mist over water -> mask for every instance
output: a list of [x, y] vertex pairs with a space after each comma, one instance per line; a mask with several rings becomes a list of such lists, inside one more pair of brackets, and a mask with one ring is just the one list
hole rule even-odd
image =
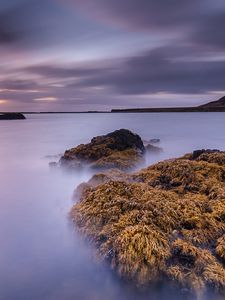
[[148, 155], [147, 160], [147, 165], [163, 159], [179, 156], [196, 149], [209, 148], [225, 150], [225, 113], [203, 113], [121, 114], [79, 114], [27, 115], [27, 121], [0, 121], [0, 135], [1, 139], [0, 148], [0, 299], [9, 300], [67, 300], [74, 299], [95, 300], [172, 299], [177, 299], [176, 295], [163, 288], [160, 297], [153, 293], [142, 293], [138, 295], [122, 284], [111, 272], [107, 267], [94, 259], [94, 251], [77, 236], [68, 220], [68, 213], [73, 203], [72, 196], [74, 190], [78, 184], [89, 179], [92, 174], [88, 172], [69, 173], [59, 170], [49, 168], [48, 163], [55, 159], [47, 156], [61, 154], [67, 149], [82, 143], [88, 142], [93, 136], [105, 134], [116, 129], [127, 128], [137, 133], [144, 139], [160, 138], [159, 146], [163, 148], [163, 153]]

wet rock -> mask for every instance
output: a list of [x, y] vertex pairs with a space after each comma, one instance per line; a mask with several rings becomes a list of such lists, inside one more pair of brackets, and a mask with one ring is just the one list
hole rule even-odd
[[123, 170], [134, 168], [139, 163], [143, 162], [145, 149], [144, 145], [139, 135], [135, 134], [130, 131], [126, 129], [120, 129], [106, 135], [94, 137], [89, 144], [82, 144], [76, 147], [66, 151], [60, 160], [60, 165], [66, 166], [70, 168], [79, 168], [85, 164], [92, 168], [101, 169], [106, 169], [117, 168]]
[[201, 150], [197, 150], [190, 154], [185, 155], [184, 158], [191, 159], [189, 160], [205, 161], [211, 163], [215, 163], [220, 165], [224, 165], [225, 163], [225, 152], [215, 149], [211, 150], [209, 149], [203, 149]]
[[197, 150], [193, 151], [193, 153], [191, 154], [189, 159], [195, 160], [200, 158], [202, 154], [207, 154], [205, 155], [217, 153], [220, 152], [220, 151], [216, 149], [212, 150], [208, 149], [203, 149], [201, 150]]
[[206, 292], [208, 288], [225, 295], [225, 271], [224, 267], [225, 251], [225, 225], [223, 217], [225, 213], [225, 165], [224, 160], [225, 152], [207, 151], [193, 157], [189, 154], [181, 158], [164, 161], [137, 172], [128, 174], [109, 172], [97, 175], [89, 181], [87, 186], [80, 189], [80, 201], [73, 206], [70, 215], [77, 229], [96, 246], [99, 254], [117, 273], [121, 277], [134, 283], [138, 286], [147, 286], [154, 283], [160, 283], [164, 278], [171, 280], [180, 287], [194, 292], [198, 298]]

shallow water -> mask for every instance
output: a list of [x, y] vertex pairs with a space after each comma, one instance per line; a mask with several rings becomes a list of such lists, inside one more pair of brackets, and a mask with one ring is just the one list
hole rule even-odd
[[159, 146], [163, 148], [164, 152], [158, 155], [150, 155], [147, 159], [148, 164], [164, 159], [181, 155], [195, 149], [210, 148], [225, 149], [225, 113], [202, 113], [124, 114], [75, 114], [27, 115], [27, 121], [0, 121], [0, 128], [0, 248], [0, 299], [7, 300], [68, 300], [73, 299], [102, 300], [158, 299], [175, 299], [175, 296], [163, 290], [160, 296], [147, 295], [138, 295], [121, 285], [108, 269], [99, 262], [95, 261], [92, 250], [81, 241], [80, 237], [75, 234], [69, 223], [67, 215], [72, 203], [72, 196], [74, 188], [80, 183], [89, 179], [91, 174], [83, 172], [75, 173], [66, 173], [60, 170], [53, 170], [48, 167], [48, 162], [56, 159], [47, 156], [63, 153], [67, 149], [80, 143], [87, 143], [93, 136], [107, 133], [118, 128], [127, 128], [141, 135], [142, 139], [161, 138]]

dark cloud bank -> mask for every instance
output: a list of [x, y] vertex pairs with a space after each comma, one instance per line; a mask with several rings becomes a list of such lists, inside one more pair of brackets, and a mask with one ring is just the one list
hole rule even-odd
[[[170, 94], [193, 94], [206, 95], [215, 91], [221, 92], [225, 90], [225, 36], [223, 32], [225, 25], [225, 6], [224, 1], [194, 0], [187, 1], [175, 0], [160, 1], [152, 0], [81, 0], [51, 0], [11, 1], [11, 5], [5, 0], [0, 5], [0, 46], [9, 46], [14, 52], [18, 48], [25, 50], [34, 47], [37, 51], [48, 47], [49, 41], [60, 44], [73, 36], [73, 30], [76, 39], [82, 37], [84, 24], [86, 32], [90, 32], [90, 42], [86, 41], [88, 47], [93, 47], [93, 22], [99, 25], [110, 38], [112, 28], [133, 37], [135, 46], [135, 39], [137, 32], [146, 36], [146, 39], [156, 36], [160, 39], [160, 45], [151, 42], [140, 51], [132, 55], [128, 54], [120, 57], [94, 60], [90, 57], [88, 61], [79, 63], [74, 62], [69, 65], [62, 62], [47, 62], [39, 64], [29, 62], [29, 66], [20, 67], [0, 81], [0, 88], [22, 90], [40, 88], [42, 92], [41, 97], [53, 95], [65, 102], [74, 97], [83, 97], [84, 103], [95, 103], [98, 95], [97, 88], [100, 92], [99, 98], [109, 102], [121, 95], [121, 102], [124, 95], [142, 95], [162, 92]], [[13, 72], [23, 73], [23, 78], [17, 78]], [[35, 79], [30, 80], [30, 76]]]
[[51, 65], [35, 66], [27, 68], [26, 71], [34, 74], [38, 74], [44, 77], [59, 78], [63, 79], [67, 78], [69, 82], [66, 87], [70, 88], [75, 87], [79, 88], [90, 87], [112, 87], [117, 93], [126, 94], [141, 94], [162, 92], [175, 93], [194, 93], [198, 94], [210, 92], [211, 90], [218, 91], [224, 89], [225, 70], [225, 61], [192, 61], [182, 59], [182, 53], [178, 53], [177, 48], [173, 49], [170, 47], [164, 47], [150, 51], [144, 52], [143, 54], [125, 59], [121, 61], [114, 60], [108, 68], [94, 67], [89, 69], [80, 67], [76, 68], [68, 67], [68, 68]]

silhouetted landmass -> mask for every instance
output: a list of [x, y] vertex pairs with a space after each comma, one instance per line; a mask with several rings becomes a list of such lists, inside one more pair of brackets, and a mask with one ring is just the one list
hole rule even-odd
[[19, 120], [26, 119], [24, 115], [21, 113], [0, 113], [0, 120]]
[[225, 96], [223, 96], [223, 97], [216, 101], [213, 101], [206, 104], [199, 106], [202, 108], [218, 108], [222, 109], [223, 108], [224, 110], [225, 106]]
[[194, 107], [179, 107], [159, 108], [142, 108], [122, 109], [114, 109], [111, 111], [112, 113], [123, 112], [153, 112], [151, 113], [157, 112], [161, 112], [159, 113], [166, 112], [225, 112], [225, 96], [219, 99], [220, 100], [210, 102], [206, 104]]
[[170, 112], [225, 112], [225, 96], [218, 100], [207, 103], [203, 105], [191, 107], [182, 107], [150, 108], [141, 108], [119, 109], [113, 109], [110, 111], [58, 111], [60, 112], [55, 111], [33, 112], [26, 111], [26, 112], [19, 113], [13, 112], [15, 113], [8, 113], [0, 112], [0, 120], [3, 119], [24, 119], [26, 118], [22, 115], [25, 114], [82, 114], [111, 113], [120, 113], [129, 112], [133, 113], [140, 112], [157, 113]]

